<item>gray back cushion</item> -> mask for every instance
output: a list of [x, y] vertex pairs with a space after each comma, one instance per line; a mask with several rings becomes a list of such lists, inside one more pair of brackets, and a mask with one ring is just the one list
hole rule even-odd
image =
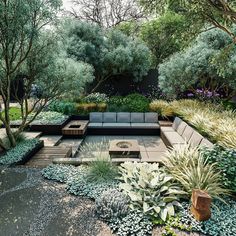
[[158, 114], [153, 112], [147, 112], [149, 113], [145, 113], [145, 123], [157, 123], [158, 121]]
[[104, 112], [103, 115], [103, 122], [106, 123], [116, 123], [116, 112]]
[[184, 131], [187, 126], [187, 123], [183, 121], [181, 121], [176, 131], [180, 134], [178, 135], [182, 135]]
[[193, 134], [194, 131], [193, 128], [192, 128], [188, 125], [187, 125], [182, 135], [183, 138], [188, 142]]
[[101, 112], [91, 112], [89, 115], [89, 119], [91, 123], [102, 123], [103, 119], [103, 113]]
[[178, 117], [175, 117], [172, 127], [174, 130], [178, 130], [177, 129], [180, 124], [182, 120]]
[[131, 123], [144, 123], [144, 113], [132, 112], [131, 115]]
[[117, 115], [117, 123], [130, 123], [130, 113], [128, 112], [118, 112]]

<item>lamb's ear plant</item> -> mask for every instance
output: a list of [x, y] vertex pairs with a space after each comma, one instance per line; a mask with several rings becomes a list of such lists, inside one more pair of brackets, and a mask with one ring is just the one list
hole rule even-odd
[[221, 181], [221, 177], [222, 173], [218, 171], [215, 163], [211, 164], [203, 156], [198, 147], [194, 148], [190, 147], [187, 143], [186, 145], [181, 145], [176, 148], [174, 148], [166, 153], [166, 158], [164, 163], [166, 170], [183, 189], [188, 193], [190, 198], [193, 189], [200, 189], [206, 191], [211, 197], [216, 198], [223, 201], [223, 196], [230, 194], [229, 190], [225, 189]]
[[120, 188], [124, 193], [128, 195], [131, 201], [130, 207], [134, 210], [140, 210], [144, 212], [144, 214], [149, 215], [153, 217], [159, 218], [165, 221], [170, 217], [175, 215], [176, 208], [180, 207], [179, 198], [186, 194], [186, 193], [179, 188], [173, 181], [172, 177], [164, 172], [164, 170], [160, 168], [158, 164], [138, 163], [132, 163], [128, 162], [121, 165], [120, 170], [121, 177], [119, 178], [122, 183], [120, 184]]

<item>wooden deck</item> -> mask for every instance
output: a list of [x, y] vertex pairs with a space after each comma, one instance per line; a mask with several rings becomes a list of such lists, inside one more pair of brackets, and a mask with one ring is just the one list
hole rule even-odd
[[70, 147], [63, 147], [56, 146], [52, 147], [44, 147], [29, 161], [25, 164], [26, 166], [35, 167], [45, 167], [52, 163], [52, 160], [55, 158], [66, 158], [71, 157], [72, 153], [72, 148]]

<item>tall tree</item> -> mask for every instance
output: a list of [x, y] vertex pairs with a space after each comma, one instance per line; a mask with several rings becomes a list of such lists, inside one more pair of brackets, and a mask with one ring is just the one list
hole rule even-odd
[[[33, 117], [34, 119], [49, 100], [59, 95], [61, 91], [60, 86], [64, 83], [62, 80], [69, 66], [65, 60], [54, 60], [60, 55], [57, 50], [58, 46], [56, 42], [55, 38], [47, 37], [48, 31], [43, 35], [46, 26], [50, 25], [50, 29], [57, 18], [57, 14], [60, 9], [61, 4], [61, 0], [2, 0], [0, 3], [0, 93], [3, 99], [4, 111], [0, 113], [0, 119], [3, 123], [5, 127], [7, 136], [11, 146], [16, 146], [16, 140], [15, 135], [10, 126], [11, 121], [9, 114], [11, 88], [20, 74], [24, 81], [24, 89], [25, 95], [21, 98], [15, 96], [21, 107], [22, 118], [22, 122], [19, 128], [16, 132], [16, 135], [22, 131], [32, 120], [28, 120], [28, 116], [32, 112], [29, 108], [28, 100], [30, 96], [32, 84], [41, 89], [41, 96], [36, 99], [33, 108], [37, 106], [38, 110]], [[3, 141], [0, 138], [0, 147], [5, 148]]]
[[220, 29], [224, 31], [228, 34], [236, 44], [236, 36], [231, 30], [231, 25], [236, 23], [236, 0], [201, 0], [203, 1], [195, 0], [164, 0], [140, 0], [141, 4], [148, 9], [151, 10], [150, 6], [156, 6], [152, 8], [160, 12], [164, 11], [169, 8], [174, 9], [183, 13], [190, 19], [194, 19], [193, 23], [194, 22], [207, 22], [215, 27]]
[[145, 15], [141, 8], [137, 3], [136, 0], [89, 0], [91, 1], [83, 0], [72, 0], [73, 6], [71, 11], [69, 11], [69, 14], [80, 20], [84, 20], [91, 23], [95, 23], [105, 28], [110, 28], [118, 25], [121, 23], [130, 21], [135, 20], [144, 19]]
[[70, 27], [66, 27], [69, 38], [69, 42], [67, 51], [69, 56], [78, 60], [92, 65], [95, 71], [94, 73], [95, 79], [95, 87], [91, 90], [93, 92], [103, 83], [117, 75], [128, 75], [132, 77], [134, 81], [141, 81], [150, 68], [150, 51], [146, 45], [136, 39], [133, 39], [116, 30], [103, 30], [101, 27], [84, 22], [75, 21]]

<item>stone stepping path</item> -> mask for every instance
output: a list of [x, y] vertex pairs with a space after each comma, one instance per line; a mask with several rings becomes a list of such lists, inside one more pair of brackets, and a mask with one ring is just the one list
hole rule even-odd
[[43, 147], [39, 152], [34, 155], [32, 159], [28, 161], [25, 165], [27, 166], [36, 167], [45, 167], [52, 163], [52, 160], [55, 158], [67, 158], [72, 156], [72, 148], [70, 147], [63, 147], [56, 146], [52, 147]]
[[40, 138], [42, 134], [42, 132], [23, 132], [23, 136], [24, 134], [26, 138], [31, 139], [36, 138]]
[[44, 145], [46, 148], [46, 146], [50, 147], [55, 146], [59, 144], [62, 138], [62, 136], [60, 135], [44, 135], [39, 139], [44, 141]]

